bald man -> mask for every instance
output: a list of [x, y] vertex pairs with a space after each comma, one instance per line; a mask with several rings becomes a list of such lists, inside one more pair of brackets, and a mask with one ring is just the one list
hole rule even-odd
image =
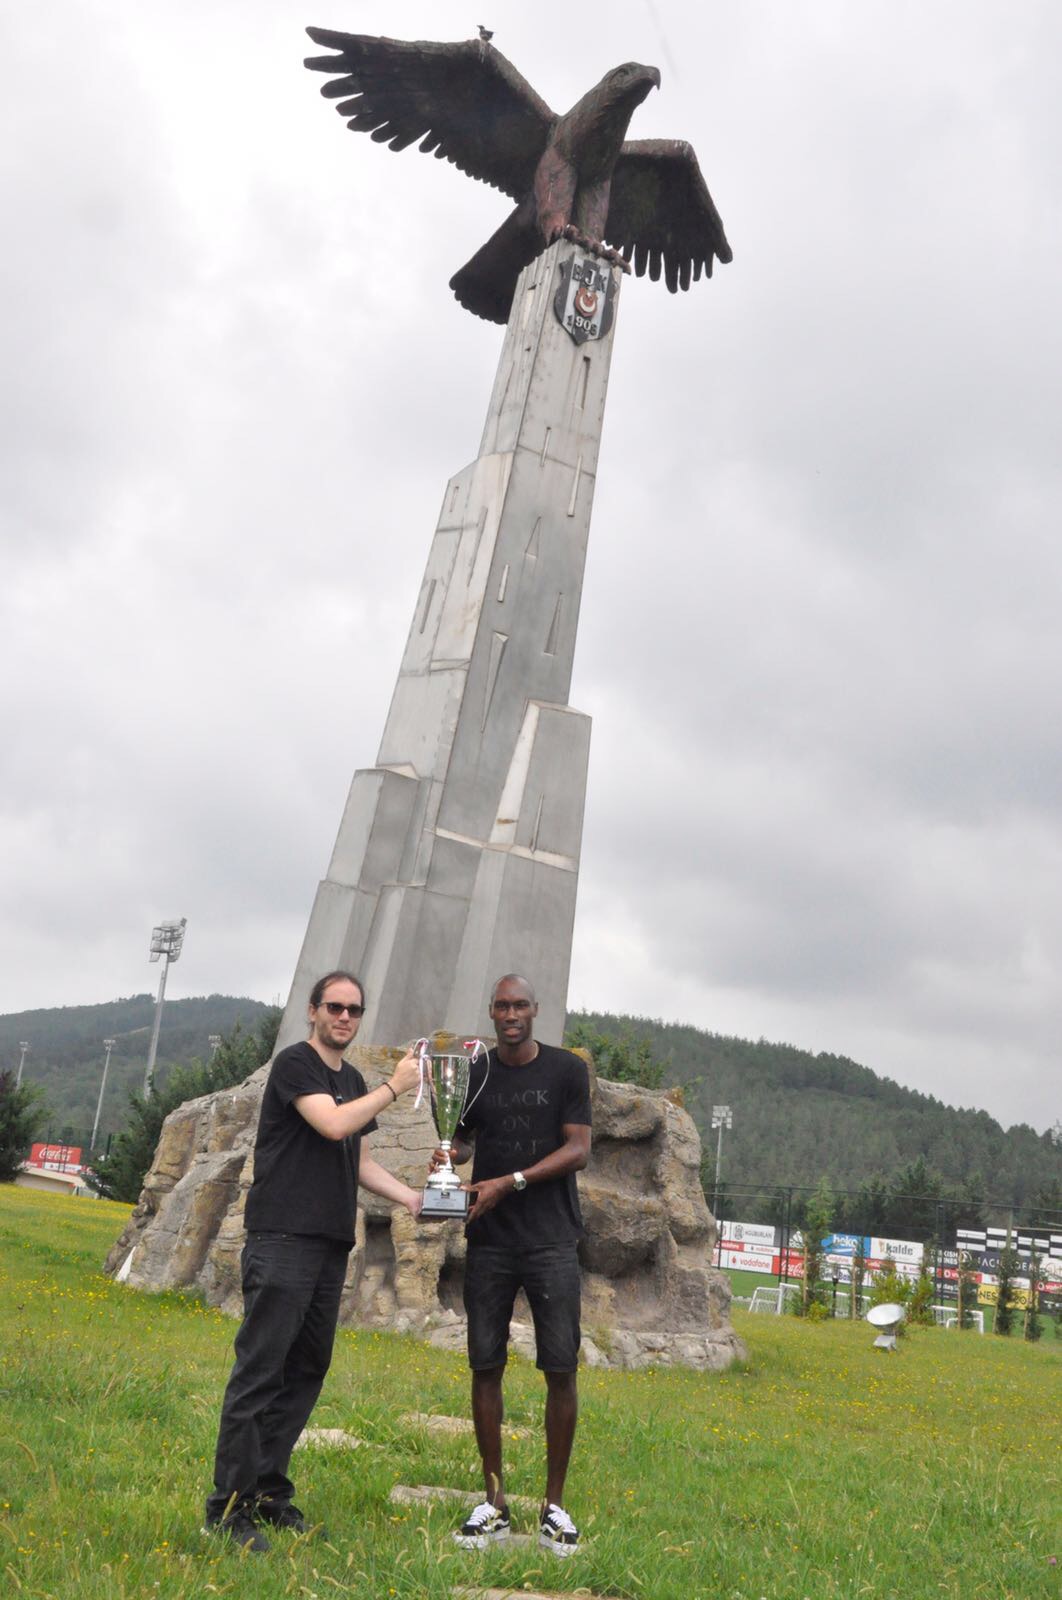
[[510, 1522], [502, 1471], [503, 1379], [514, 1299], [522, 1288], [534, 1319], [538, 1365], [546, 1380], [546, 1486], [539, 1519], [539, 1542], [558, 1556], [572, 1555], [578, 1547], [578, 1529], [564, 1506], [564, 1488], [577, 1420], [576, 1372], [580, 1339], [580, 1272], [576, 1249], [583, 1230], [574, 1174], [587, 1165], [591, 1142], [591, 1112], [587, 1065], [571, 1052], [535, 1041], [533, 1023], [539, 1009], [531, 983], [510, 973], [494, 984], [490, 1010], [497, 1041], [484, 1065], [474, 1065], [465, 1115], [458, 1127], [454, 1159], [460, 1163], [475, 1155], [470, 1189], [475, 1195], [466, 1226], [467, 1249], [464, 1293], [472, 1383], [472, 1410], [486, 1493], [453, 1538], [464, 1548], [483, 1549], [509, 1536]]

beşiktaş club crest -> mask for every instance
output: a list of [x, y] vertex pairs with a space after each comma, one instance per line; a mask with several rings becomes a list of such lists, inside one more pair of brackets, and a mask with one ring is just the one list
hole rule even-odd
[[600, 265], [592, 258], [575, 254], [561, 265], [561, 281], [555, 296], [554, 307], [557, 318], [577, 344], [604, 337], [611, 327], [614, 313], [615, 282], [611, 269]]

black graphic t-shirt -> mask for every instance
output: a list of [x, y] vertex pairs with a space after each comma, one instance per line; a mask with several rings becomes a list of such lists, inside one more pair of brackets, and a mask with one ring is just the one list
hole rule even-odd
[[368, 1093], [362, 1074], [345, 1062], [334, 1072], [307, 1041], [281, 1051], [273, 1062], [262, 1100], [254, 1157], [254, 1178], [246, 1199], [245, 1226], [250, 1231], [266, 1230], [322, 1236], [353, 1245], [361, 1137], [378, 1127], [373, 1119], [359, 1133], [339, 1141], [328, 1139], [311, 1127], [292, 1102], [303, 1095], [327, 1093], [340, 1105]]
[[[589, 1079], [586, 1064], [572, 1052], [540, 1043], [536, 1059], [522, 1066], [506, 1066], [492, 1048], [485, 1063], [475, 1062], [471, 1073], [465, 1114], [458, 1126], [458, 1137], [474, 1137], [473, 1182], [528, 1168], [564, 1144], [563, 1127], [569, 1124], [591, 1125]], [[580, 1238], [583, 1231], [574, 1172], [506, 1195], [495, 1208], [466, 1229], [469, 1244], [511, 1248], [518, 1251]]]

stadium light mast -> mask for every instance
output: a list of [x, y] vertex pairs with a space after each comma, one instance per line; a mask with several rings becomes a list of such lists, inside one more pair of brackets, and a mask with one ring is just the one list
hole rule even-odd
[[144, 1080], [144, 1098], [149, 1095], [153, 1079], [161, 1022], [166, 982], [169, 965], [178, 960], [181, 952], [187, 918], [168, 920], [155, 926], [152, 931], [149, 958], [151, 962], [163, 961], [156, 1004], [154, 1022]]
[[717, 1150], [712, 1212], [717, 1226], [717, 1237], [721, 1239], [721, 1233], [719, 1228], [718, 1203], [720, 1180], [722, 1137], [724, 1127], [729, 1130], [732, 1126], [732, 1114], [731, 1107], [727, 1105], [717, 1105], [712, 1107], [711, 1127], [718, 1130]]
[[23, 1073], [25, 1058], [31, 1047], [29, 1041], [19, 1041], [20, 1057], [16, 1080], [16, 1088], [20, 1086]]
[[112, 1051], [116, 1041], [112, 1039], [105, 1039], [103, 1042], [106, 1052], [101, 1083], [89, 1148], [90, 1153], [94, 1150], [98, 1131], [104, 1094]]
[[210, 1034], [208, 1037], [208, 1042], [210, 1049], [210, 1060], [212, 1061], [222, 1041], [220, 1034]]

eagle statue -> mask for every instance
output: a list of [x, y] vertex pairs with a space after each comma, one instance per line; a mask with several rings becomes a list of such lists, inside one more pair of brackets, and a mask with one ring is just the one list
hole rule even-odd
[[625, 266], [631, 257], [636, 274], [664, 280], [672, 293], [711, 272], [714, 258], [727, 264], [733, 256], [692, 147], [683, 141], [624, 139], [633, 111], [660, 82], [658, 69], [629, 62], [610, 71], [564, 115], [555, 114], [505, 57], [485, 38], [452, 43], [410, 42], [310, 28], [311, 39], [334, 53], [306, 59], [308, 69], [332, 75], [321, 89], [352, 128], [397, 151], [414, 144], [507, 194], [517, 204], [499, 229], [449, 282], [460, 304], [478, 316], [501, 324], [507, 322], [519, 272], [555, 239], [565, 235]]

